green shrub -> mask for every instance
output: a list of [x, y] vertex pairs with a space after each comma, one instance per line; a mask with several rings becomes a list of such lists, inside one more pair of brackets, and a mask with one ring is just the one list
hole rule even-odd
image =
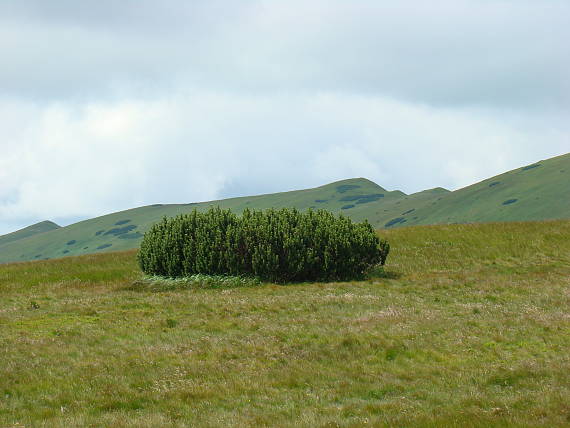
[[352, 279], [361, 277], [367, 270], [379, 264], [384, 264], [389, 251], [388, 242], [379, 239], [369, 222], [354, 223], [347, 217], [334, 215], [324, 210], [301, 212], [295, 209], [287, 209], [258, 211], [246, 209], [241, 216], [219, 208], [213, 208], [203, 214], [195, 210], [189, 214], [165, 219], [153, 226], [144, 236], [138, 256], [140, 267], [146, 274], [170, 277], [185, 277], [197, 274], [248, 276], [279, 282]]

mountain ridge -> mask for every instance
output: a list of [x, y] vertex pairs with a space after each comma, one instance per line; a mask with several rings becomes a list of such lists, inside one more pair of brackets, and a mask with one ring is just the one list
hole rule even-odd
[[123, 250], [138, 247], [144, 233], [155, 222], [162, 218], [190, 212], [194, 209], [205, 210], [214, 205], [240, 213], [247, 208], [258, 209], [292, 207], [300, 209], [324, 209], [346, 215], [356, 221], [367, 220], [378, 229], [417, 225], [505, 221], [543, 220], [550, 219], [570, 218], [570, 154], [566, 154], [515, 169], [454, 191], [438, 187], [410, 194], [397, 190], [390, 191], [363, 177], [341, 180], [314, 188], [185, 204], [154, 204], [108, 214], [62, 227], [53, 228], [41, 232], [6, 240], [10, 236], [43, 223], [39, 223], [0, 237], [0, 263], [60, 257], [106, 251]]

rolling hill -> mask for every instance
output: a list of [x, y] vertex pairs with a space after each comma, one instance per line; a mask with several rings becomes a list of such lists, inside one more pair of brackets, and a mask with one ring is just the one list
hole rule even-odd
[[60, 226], [50, 221], [44, 221], [32, 225], [8, 234], [2, 235], [0, 237], [0, 247], [8, 243], [12, 242], [42, 233], [61, 228]]
[[[431, 189], [409, 195], [397, 190], [389, 191], [364, 178], [349, 179], [310, 189], [197, 203], [175, 204], [155, 204], [114, 213], [80, 222], [61, 228], [50, 222], [44, 222], [7, 235], [0, 236], [0, 263], [43, 259], [137, 248], [144, 233], [151, 225], [165, 216], [173, 216], [188, 212], [194, 209], [205, 210], [212, 206], [218, 206], [240, 212], [246, 208], [263, 209], [268, 208], [295, 207], [299, 209], [325, 209], [346, 215], [357, 221], [367, 220], [377, 228], [391, 228], [412, 225], [535, 220], [570, 218], [570, 153], [517, 169], [452, 192], [442, 188]], [[41, 228], [41, 234], [32, 232]]]
[[[418, 225], [487, 222], [524, 221], [570, 218], [570, 153], [516, 169], [431, 200], [420, 204], [411, 204], [410, 209], [416, 210], [401, 215], [400, 225]], [[372, 215], [369, 220], [381, 227], [384, 217], [378, 221]]]
[[83, 221], [33, 237], [16, 241], [0, 246], [0, 262], [35, 260], [75, 255], [88, 254], [103, 251], [124, 250], [137, 247], [145, 231], [154, 223], [166, 216], [172, 216], [189, 212], [194, 209], [205, 210], [212, 206], [218, 206], [240, 212], [247, 208], [262, 209], [272, 207], [278, 208], [295, 206], [300, 209], [322, 208], [336, 212], [348, 212], [354, 207], [370, 204], [382, 200], [388, 202], [400, 199], [406, 195], [399, 191], [390, 192], [367, 179], [349, 179], [312, 189], [246, 197], [235, 198], [209, 202], [165, 205], [157, 204], [127, 210]]

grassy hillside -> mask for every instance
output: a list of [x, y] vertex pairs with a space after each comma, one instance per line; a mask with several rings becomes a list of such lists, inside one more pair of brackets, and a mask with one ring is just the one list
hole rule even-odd
[[149, 290], [136, 285], [141, 274], [136, 265], [134, 251], [0, 265], [0, 392], [0, 426], [233, 427], [357, 427], [361, 426], [444, 427], [561, 427], [570, 425], [570, 361], [567, 354], [570, 347], [570, 221], [410, 227], [383, 231], [393, 245], [385, 277], [360, 282], [280, 285], [268, 284], [245, 288]]
[[[412, 203], [414, 211], [399, 215], [400, 221], [396, 226], [407, 225], [481, 222], [538, 220], [570, 218], [570, 153], [513, 170], [462, 189], [440, 196], [422, 205]], [[371, 221], [378, 226], [385, 226], [384, 218], [371, 217]]]
[[440, 188], [432, 189], [409, 195], [399, 191], [389, 191], [364, 178], [345, 180], [311, 189], [198, 203], [167, 205], [158, 204], [115, 213], [81, 222], [62, 228], [4, 244], [0, 240], [0, 262], [33, 260], [129, 249], [138, 247], [143, 234], [155, 222], [166, 216], [172, 216], [188, 212], [194, 209], [204, 210], [214, 205], [240, 212], [246, 208], [295, 207], [300, 209], [321, 208], [346, 215], [359, 222], [366, 219], [379, 228], [394, 228], [411, 225], [536, 220], [570, 218], [570, 153], [514, 170], [453, 192]]
[[50, 221], [45, 221], [35, 224], [5, 235], [0, 235], [0, 246], [22, 239], [42, 233], [53, 230], [59, 229], [61, 227], [56, 224]]
[[154, 223], [166, 216], [172, 216], [189, 212], [194, 209], [205, 210], [214, 204], [240, 212], [246, 208], [296, 207], [300, 209], [321, 208], [337, 212], [347, 212], [354, 207], [370, 205], [380, 201], [388, 203], [406, 196], [400, 191], [389, 192], [367, 179], [349, 179], [312, 189], [199, 203], [163, 205], [159, 204], [132, 209], [84, 221], [34, 237], [13, 242], [8, 245], [0, 245], [0, 262], [33, 260], [129, 249], [138, 247], [143, 234]]
[[434, 202], [452, 192], [442, 188], [435, 188], [408, 195], [403, 194], [400, 198], [384, 201], [380, 204], [356, 207], [347, 214], [355, 220], [360, 221], [367, 220], [377, 228], [389, 228], [407, 225], [403, 219], [410, 219], [416, 216], [415, 211], [422, 207], [430, 206]]

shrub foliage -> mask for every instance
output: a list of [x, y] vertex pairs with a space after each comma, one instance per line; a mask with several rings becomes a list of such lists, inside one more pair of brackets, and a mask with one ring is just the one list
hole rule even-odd
[[164, 219], [152, 227], [144, 236], [138, 257], [141, 268], [146, 274], [170, 277], [180, 277], [198, 274], [251, 276], [266, 280], [279, 282], [352, 279], [360, 277], [371, 267], [385, 262], [389, 249], [389, 244], [378, 237], [369, 222], [354, 223], [347, 217], [334, 215], [324, 210], [301, 212], [295, 209], [287, 209], [258, 211], [246, 209], [240, 217], [229, 210], [213, 208], [206, 212], [193, 211], [189, 214]]

